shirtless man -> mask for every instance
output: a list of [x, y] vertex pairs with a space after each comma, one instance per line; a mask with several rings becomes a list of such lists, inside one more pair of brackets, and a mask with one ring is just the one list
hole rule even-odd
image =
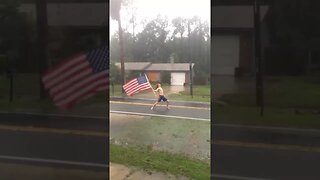
[[167, 109], [169, 109], [169, 102], [165, 96], [164, 95], [163, 88], [162, 90], [161, 83], [160, 85], [158, 82], [157, 87], [154, 91], [158, 92], [159, 96], [158, 99], [151, 108], [152, 111], [156, 105], [160, 102], [162, 101], [167, 103]]

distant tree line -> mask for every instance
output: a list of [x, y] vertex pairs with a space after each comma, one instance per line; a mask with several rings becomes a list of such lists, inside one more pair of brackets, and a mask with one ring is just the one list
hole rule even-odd
[[[176, 63], [195, 63], [195, 78], [201, 80], [207, 81], [210, 76], [210, 37], [209, 24], [197, 17], [187, 18], [178, 17], [169, 22], [167, 18], [163, 18], [158, 16], [145, 24], [143, 30], [135, 35], [127, 30], [124, 33], [124, 54], [126, 62], [142, 62], [165, 63], [175, 62]], [[117, 33], [112, 36], [110, 46], [111, 62], [118, 62], [119, 60], [118, 34]]]
[[320, 1], [308, 0], [283, 0], [279, 1], [269, 1], [270, 8], [266, 16], [266, 21], [268, 36], [269, 46], [265, 51], [266, 72], [269, 74], [280, 75], [298, 75], [307, 74], [311, 72], [320, 72], [320, 10], [319, 12], [320, 5]]

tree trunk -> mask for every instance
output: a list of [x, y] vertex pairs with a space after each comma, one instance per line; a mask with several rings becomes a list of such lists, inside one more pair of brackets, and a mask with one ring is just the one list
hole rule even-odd
[[47, 67], [48, 62], [47, 61], [47, 36], [48, 32], [47, 27], [47, 4], [46, 0], [37, 0], [36, 2], [36, 6], [37, 26], [37, 31], [38, 35], [37, 40], [38, 50], [37, 55], [38, 53], [39, 72], [40, 94], [40, 98], [43, 99], [46, 97], [44, 86], [41, 79], [41, 75], [42, 73]]
[[[123, 34], [121, 25], [121, 21], [119, 17], [118, 23], [119, 31], [119, 42], [120, 54], [121, 70], [122, 80], [122, 84], [123, 86], [126, 82], [125, 75], [125, 70], [124, 57], [123, 42]], [[122, 87], [122, 91], [124, 94], [124, 90]]]

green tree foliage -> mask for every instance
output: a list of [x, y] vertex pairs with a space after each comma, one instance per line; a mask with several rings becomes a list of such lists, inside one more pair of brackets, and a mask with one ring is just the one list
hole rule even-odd
[[116, 66], [114, 62], [111, 62], [110, 65], [110, 78], [109, 78], [111, 83], [116, 84], [122, 83], [121, 82], [121, 76], [119, 68], [117, 67]]
[[159, 16], [157, 18], [147, 23], [143, 31], [142, 32], [137, 34], [137, 40], [135, 46], [135, 52], [136, 52], [135, 56], [139, 59], [147, 60], [153, 62], [165, 62], [167, 61], [170, 54], [170, 52], [167, 46], [166, 45], [167, 36], [169, 32], [167, 29], [168, 25], [168, 20], [164, 19]]
[[[126, 32], [124, 36], [125, 52], [125, 56], [126, 62], [134, 61], [141, 62], [168, 63], [170, 62], [170, 57], [174, 57], [174, 63], [195, 63], [195, 75], [194, 73], [195, 78], [202, 79], [206, 84], [210, 73], [210, 35], [208, 23], [203, 21], [198, 17], [194, 17], [189, 19], [180, 17], [174, 19], [169, 23], [167, 19], [159, 16], [157, 18], [145, 23], [144, 29], [134, 37], [132, 33]], [[119, 52], [118, 43], [118, 35], [116, 34], [112, 37], [110, 46], [111, 52], [111, 60], [115, 62], [119, 62], [118, 50]], [[133, 38], [137, 40], [133, 43]]]
[[[125, 62], [129, 62], [133, 61], [134, 51], [134, 45], [133, 36], [132, 34], [128, 32], [124, 32], [123, 34], [124, 44], [124, 50]], [[119, 37], [118, 32], [111, 37], [110, 47], [111, 57], [110, 57], [112, 62], [120, 61], [119, 60]]]
[[6, 61], [8, 61], [6, 64], [12, 67], [14, 66], [19, 67], [23, 67], [22, 71], [26, 69], [27, 58], [31, 59], [34, 45], [35, 41], [35, 35], [33, 25], [31, 19], [28, 19], [27, 15], [19, 11], [18, 6], [19, 8], [19, 1], [15, 0], [4, 0], [0, 2], [0, 55], [3, 56]]
[[[299, 0], [283, 0], [272, 2], [269, 10], [265, 18], [267, 27], [268, 39], [270, 43], [270, 49], [272, 50], [266, 62], [266, 70], [268, 73], [283, 74], [298, 74], [305, 73], [308, 68], [309, 54], [314, 52], [319, 53], [320, 51], [319, 35], [320, 29], [320, 1], [313, 1], [307, 0], [303, 1]], [[320, 61], [315, 59], [317, 62], [320, 66]]]
[[172, 83], [170, 82], [171, 80], [171, 76], [170, 72], [166, 71], [165, 70], [162, 74], [161, 72], [161, 83], [168, 84]]
[[319, 14], [320, 2], [318, 1], [314, 1], [288, 0], [284, 0], [280, 1], [275, 1], [271, 5], [269, 12], [266, 16], [266, 20], [268, 27], [268, 31], [270, 38], [271, 43], [281, 45], [292, 45], [294, 46], [307, 45], [310, 40], [314, 38], [319, 38], [320, 24], [320, 12]]

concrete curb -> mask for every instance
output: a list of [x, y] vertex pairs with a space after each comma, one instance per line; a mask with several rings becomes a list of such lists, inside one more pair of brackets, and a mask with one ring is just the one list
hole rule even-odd
[[[147, 98], [134, 98], [130, 97], [114, 96], [110, 96], [110, 100], [113, 98], [122, 98], [126, 99], [139, 100], [146, 100], [155, 101], [155, 99]], [[169, 100], [172, 102], [176, 102], [187, 103], [202, 104], [206, 105], [210, 105], [210, 103], [206, 102], [201, 102], [191, 101], [187, 101], [173, 100]]]
[[[134, 98], [130, 97], [114, 96], [110, 96], [110, 100], [112, 100], [112, 98], [121, 98], [135, 100], [148, 100], [153, 101], [156, 99], [146, 98]], [[212, 103], [210, 102], [211, 103], [207, 102], [203, 102], [191, 101], [187, 101], [173, 100], [169, 100], [172, 102], [190, 103], [197, 104], [209, 105]], [[213, 103], [215, 106], [215, 104], [224, 106], [228, 104], [224, 102], [219, 100], [213, 99]]]

